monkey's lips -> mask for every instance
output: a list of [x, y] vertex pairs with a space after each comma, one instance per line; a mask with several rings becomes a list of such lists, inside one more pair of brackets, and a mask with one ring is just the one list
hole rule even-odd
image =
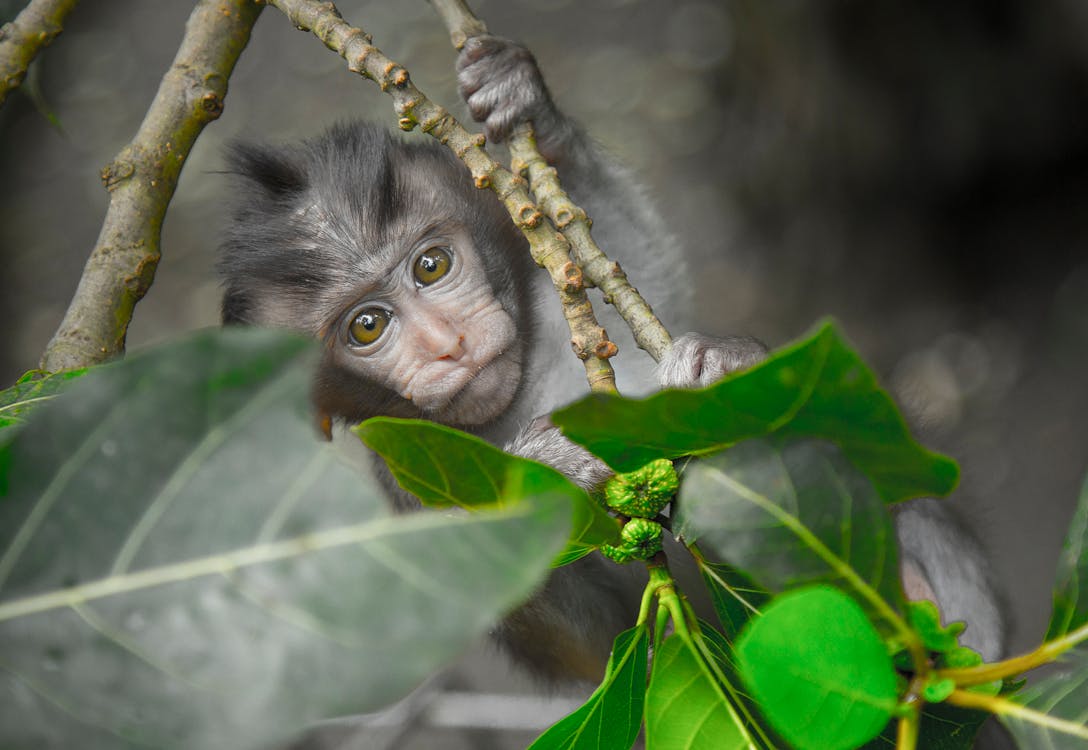
[[485, 361], [440, 361], [429, 364], [424, 378], [417, 377], [412, 379], [426, 384], [422, 389], [411, 394], [411, 400], [428, 418], [448, 424], [477, 425], [491, 421], [502, 414], [510, 405], [516, 393], [521, 374], [520, 359], [513, 351], [502, 350]]

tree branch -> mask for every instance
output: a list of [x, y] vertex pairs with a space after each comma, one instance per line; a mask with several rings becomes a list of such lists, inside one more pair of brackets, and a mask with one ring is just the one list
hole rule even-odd
[[205, 125], [220, 116], [230, 73], [247, 42], [261, 7], [252, 0], [200, 0], [187, 22], [185, 37], [134, 139], [102, 171], [102, 178], [110, 195], [110, 205], [99, 236], [62, 323], [44, 352], [41, 368], [52, 371], [75, 368], [103, 361], [123, 353], [126, 332], [135, 305], [144, 295], [152, 282], [160, 254], [161, 224], [181, 170], [193, 144]]
[[32, 0], [14, 19], [0, 29], [0, 107], [4, 102], [8, 93], [21, 85], [28, 67], [40, 50], [51, 43], [62, 32], [64, 19], [75, 6], [79, 0]]
[[[585, 211], [574, 203], [562, 188], [555, 169], [548, 165], [536, 147], [530, 128], [521, 128], [514, 132], [509, 141], [513, 172], [528, 174], [531, 191], [541, 207], [570, 244], [572, 258], [592, 284], [601, 290], [607, 303], [612, 304], [630, 328], [638, 346], [659, 361], [671, 344], [671, 336], [654, 314], [648, 303], [629, 282], [618, 262], [610, 261], [592, 238], [590, 230], [592, 223]], [[469, 37], [488, 34], [487, 26], [474, 15], [464, 0], [430, 0], [448, 29], [454, 47], [460, 51]]]
[[468, 133], [449, 112], [429, 99], [413, 85], [407, 71], [372, 45], [370, 36], [345, 22], [333, 3], [314, 0], [266, 0], [285, 14], [298, 29], [311, 31], [329, 48], [347, 59], [349, 69], [374, 81], [393, 98], [401, 129], [410, 130], [417, 126], [444, 144], [467, 165], [478, 188], [491, 187], [503, 202], [514, 222], [528, 239], [533, 259], [547, 270], [559, 295], [570, 330], [573, 351], [583, 362], [590, 388], [595, 391], [615, 391], [614, 375], [608, 359], [616, 353], [616, 347], [598, 323], [584, 289], [581, 270], [569, 259], [569, 244], [536, 207], [527, 191], [525, 181], [504, 168], [483, 149], [483, 135]]

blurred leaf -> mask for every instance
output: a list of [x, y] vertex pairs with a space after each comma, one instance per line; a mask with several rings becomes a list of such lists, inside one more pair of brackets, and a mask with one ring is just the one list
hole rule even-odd
[[1054, 604], [1046, 640], [1056, 639], [1088, 622], [1088, 479], [1080, 492], [1079, 501], [1068, 531], [1058, 563], [1053, 598]]
[[697, 540], [702, 550], [743, 570], [759, 584], [774, 593], [813, 582], [829, 582], [856, 593], [873, 616], [886, 621], [886, 613], [875, 606], [866, 588], [894, 606], [902, 600], [894, 532], [890, 515], [868, 481], [831, 444], [799, 439], [777, 447], [763, 440], [747, 441], [715, 456], [690, 463], [675, 508], [673, 528], [688, 543]]
[[608, 394], [594, 394], [554, 414], [552, 418], [568, 437], [583, 445], [618, 471], [629, 471], [657, 458], [710, 453], [746, 439], [771, 434], [820, 438], [836, 442], [849, 460], [870, 478], [883, 500], [893, 502], [919, 496], [948, 494], [958, 481], [958, 469], [954, 461], [924, 449], [911, 438], [903, 419], [888, 394], [878, 386], [874, 375], [829, 322], [809, 338], [774, 353], [762, 364], [729, 377], [705, 389], [662, 392], [644, 400], [631, 400]]
[[24, 430], [0, 451], [9, 492], [0, 506], [0, 675], [5, 691], [0, 707], [0, 747], [89, 749], [134, 747], [239, 748], [260, 746], [317, 718], [375, 709], [403, 695], [439, 665], [445, 664], [541, 583], [569, 528], [565, 497], [466, 518], [427, 513], [392, 518], [376, 481], [341, 463], [334, 446], [316, 439], [307, 397], [312, 345], [300, 339], [262, 330], [209, 331], [93, 371], [61, 396], [35, 412]]
[[699, 654], [677, 634], [667, 638], [655, 655], [646, 702], [646, 750], [758, 750], [759, 747]]
[[1084, 750], [1088, 745], [1088, 649], [1082, 646], [1062, 655], [1062, 669], [1036, 682], [1013, 699], [1017, 703], [1022, 705], [1028, 710], [1014, 713], [1000, 713], [999, 718], [1013, 736], [1019, 747], [1025, 750], [1040, 748], [1059, 750]]
[[558, 471], [540, 463], [508, 454], [481, 439], [449, 427], [425, 421], [377, 417], [363, 423], [354, 429], [366, 445], [384, 458], [392, 473], [402, 487], [417, 496], [424, 504], [436, 507], [458, 506], [472, 510], [532, 498], [541, 494], [566, 496], [569, 500], [573, 511], [571, 542], [557, 560], [556, 565], [569, 563], [590, 552], [601, 543], [618, 541], [620, 525], [600, 505]]
[[851, 597], [830, 586], [817, 586], [783, 594], [766, 607], [762, 615], [751, 621], [737, 642], [736, 653], [744, 681], [775, 730], [800, 750], [849, 750], [877, 736], [891, 718], [898, 700], [897, 676], [883, 641], [862, 610]]
[[85, 374], [88, 370], [85, 368], [53, 374], [39, 370], [33, 370], [24, 374], [15, 385], [0, 392], [0, 445], [9, 442], [26, 420], [29, 413], [35, 408], [47, 402], [54, 397], [73, 380]]
[[646, 689], [647, 657], [649, 642], [646, 624], [622, 632], [616, 637], [603, 682], [583, 706], [551, 727], [530, 746], [530, 750], [574, 749], [589, 750], [624, 750], [632, 746], [641, 728]]

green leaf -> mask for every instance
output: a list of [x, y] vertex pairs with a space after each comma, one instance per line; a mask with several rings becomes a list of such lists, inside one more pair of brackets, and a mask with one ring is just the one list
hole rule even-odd
[[722, 632], [728, 642], [732, 642], [751, 618], [756, 615], [771, 597], [769, 593], [737, 569], [729, 565], [709, 562], [700, 566], [703, 579], [711, 595], [714, 608], [722, 627]]
[[0, 449], [8, 489], [0, 514], [0, 747], [148, 747], [225, 748], [264, 746], [316, 719], [373, 709], [397, 699], [476, 640], [493, 622], [541, 584], [569, 529], [567, 500], [547, 498], [469, 517], [430, 513], [392, 516], [378, 484], [342, 461], [335, 446], [316, 438], [308, 395], [313, 346], [298, 338], [261, 330], [213, 330], [95, 370], [37, 412], [12, 443]]
[[666, 639], [654, 658], [646, 705], [646, 750], [755, 750], [759, 747], [733, 705], [728, 699], [701, 656], [678, 634]]
[[849, 750], [877, 736], [892, 716], [898, 700], [897, 676], [883, 641], [855, 600], [830, 586], [817, 586], [781, 595], [764, 610], [764, 614], [750, 623], [737, 642], [736, 653], [743, 679], [775, 730], [800, 750]]
[[1053, 748], [1057, 750], [1084, 750], [1088, 745], [1088, 648], [1081, 647], [1062, 655], [1062, 670], [1050, 673], [1014, 698], [1015, 702], [1022, 705], [1022, 709], [1010, 703], [1012, 710], [998, 713], [998, 717], [1014, 737], [1019, 747], [1025, 750], [1039, 748]]
[[630, 471], [654, 459], [713, 452], [743, 440], [770, 434], [823, 438], [837, 443], [849, 460], [871, 479], [881, 497], [888, 503], [919, 496], [945, 495], [955, 487], [959, 471], [954, 461], [924, 449], [911, 438], [903, 419], [888, 394], [878, 386], [875, 376], [828, 322], [807, 339], [776, 352], [761, 364], [704, 389], [662, 392], [644, 400], [631, 400], [608, 394], [595, 394], [553, 414], [552, 419], [569, 438], [585, 446], [618, 471]]
[[[923, 750], [971, 750], [975, 745], [975, 739], [982, 725], [990, 716], [989, 712], [965, 709], [945, 703], [925, 704], [922, 710], [917, 747]], [[898, 720], [891, 720], [879, 737], [864, 745], [860, 750], [895, 750], [897, 741]]]
[[710, 458], [694, 461], [688, 466], [675, 509], [673, 528], [688, 543], [697, 539], [701, 549], [745, 571], [761, 586], [775, 593], [813, 582], [829, 582], [857, 593], [867, 610], [881, 621], [888, 621], [891, 611], [886, 603], [896, 605], [902, 600], [894, 532], [890, 515], [868, 481], [830, 444], [798, 439], [779, 447], [762, 440], [748, 441]]
[[33, 370], [26, 373], [11, 387], [0, 392], [0, 445], [9, 442], [26, 421], [29, 414], [36, 408], [52, 399], [73, 380], [85, 374], [88, 370], [84, 368], [54, 374], [39, 370]]
[[603, 682], [583, 706], [551, 727], [530, 746], [530, 750], [599, 750], [603, 748], [623, 750], [632, 746], [641, 728], [646, 689], [647, 657], [649, 642], [647, 626], [644, 624], [623, 632], [616, 637]]
[[933, 602], [926, 600], [917, 601], [907, 601], [906, 606], [908, 620], [912, 627], [921, 637], [927, 651], [944, 654], [959, 648], [958, 638], [966, 628], [963, 622], [953, 622], [946, 626], [942, 625], [939, 610]]
[[419, 497], [424, 504], [436, 507], [457, 506], [473, 510], [546, 495], [567, 497], [573, 510], [571, 540], [557, 560], [556, 565], [568, 564], [590, 552], [599, 544], [618, 542], [620, 526], [601, 506], [559, 472], [544, 464], [508, 454], [479, 438], [449, 427], [425, 421], [379, 417], [368, 420], [354, 429], [366, 445], [384, 458], [391, 472], [403, 488]]
[[1054, 603], [1046, 640], [1054, 640], [1079, 627], [1088, 623], [1088, 480], [1086, 480], [1081, 491], [1077, 507], [1069, 528], [1058, 563], [1053, 599]]

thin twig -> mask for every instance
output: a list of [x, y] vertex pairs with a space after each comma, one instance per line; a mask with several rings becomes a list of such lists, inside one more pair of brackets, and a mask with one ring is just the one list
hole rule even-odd
[[54, 372], [97, 363], [121, 354], [133, 309], [151, 285], [160, 255], [161, 224], [181, 170], [194, 143], [204, 126], [221, 115], [229, 75], [246, 44], [261, 7], [252, 0], [200, 0], [187, 22], [184, 39], [134, 139], [102, 170], [102, 179], [110, 195], [110, 205], [99, 236], [62, 323], [44, 353], [41, 368]]
[[[585, 211], [574, 203], [562, 188], [555, 169], [549, 166], [536, 147], [531, 130], [522, 128], [512, 134], [509, 141], [513, 172], [528, 175], [531, 190], [539, 205], [570, 243], [572, 258], [590, 282], [601, 290], [606, 302], [612, 304], [630, 328], [637, 345], [659, 361], [671, 344], [671, 336], [644, 299], [629, 282], [619, 263], [609, 260], [593, 239], [590, 230], [592, 223]], [[474, 15], [464, 0], [430, 0], [448, 29], [454, 48], [461, 50], [468, 38], [488, 33], [486, 24]]]
[[68, 13], [74, 8], [79, 0], [32, 0], [14, 19], [0, 28], [0, 106], [4, 102], [8, 93], [21, 85], [29, 65], [42, 48], [49, 45], [63, 31], [63, 22]]
[[269, 4], [281, 10], [298, 29], [311, 31], [330, 49], [344, 57], [350, 70], [374, 81], [393, 98], [401, 129], [410, 130], [417, 126], [444, 144], [467, 165], [477, 188], [490, 187], [499, 196], [515, 223], [528, 239], [533, 259], [547, 270], [559, 295], [570, 330], [573, 351], [584, 364], [590, 388], [595, 391], [615, 391], [614, 375], [608, 359], [616, 353], [616, 348], [597, 321], [583, 286], [581, 272], [569, 257], [569, 243], [550, 223], [531, 200], [524, 180], [504, 168], [483, 149], [483, 135], [470, 133], [446, 110], [429, 99], [413, 85], [407, 71], [373, 46], [369, 35], [345, 22], [333, 3], [314, 0], [268, 0]]

